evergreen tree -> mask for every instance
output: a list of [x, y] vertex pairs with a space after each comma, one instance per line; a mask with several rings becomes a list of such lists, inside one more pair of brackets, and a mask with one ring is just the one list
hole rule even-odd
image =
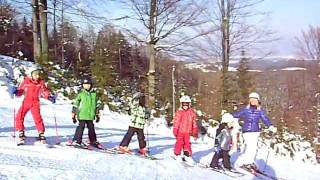
[[245, 55], [245, 51], [241, 51], [242, 57], [239, 64], [239, 65], [237, 69], [237, 81], [239, 93], [238, 94], [239, 97], [238, 97], [241, 103], [246, 103], [249, 94], [253, 89], [253, 83], [252, 78], [249, 71], [249, 57], [248, 59]]
[[17, 14], [14, 8], [6, 1], [0, 1], [0, 49], [0, 53], [6, 55], [17, 57], [17, 41], [18, 37], [17, 36], [20, 30], [19, 27], [18, 23], [16, 19]]
[[118, 62], [118, 49], [119, 45], [117, 45], [117, 34], [113, 28], [109, 26], [105, 26], [98, 34], [98, 36], [94, 50], [93, 58], [93, 62], [91, 68], [92, 74], [96, 81], [96, 84], [98, 88], [98, 93], [102, 96], [102, 100], [106, 102], [108, 101], [108, 96], [104, 93], [106, 89], [108, 93], [112, 93], [112, 89], [116, 87], [116, 83], [118, 80], [118, 74], [116, 70]]
[[32, 26], [30, 23], [29, 25], [25, 16], [21, 24], [21, 29], [19, 34], [18, 45], [19, 45], [18, 50], [23, 54], [21, 54], [23, 59], [30, 60], [30, 61], [33, 60], [33, 41], [32, 30]]
[[237, 89], [238, 88], [236, 80], [235, 73], [231, 72], [227, 71], [229, 72], [224, 73], [224, 75], [221, 80], [221, 81], [225, 81], [223, 82], [221, 87], [220, 90], [222, 98], [221, 99], [221, 108], [230, 112], [233, 110], [233, 103], [236, 99]]
[[83, 37], [81, 37], [80, 39], [79, 37], [78, 45], [79, 49], [78, 50], [78, 57], [77, 57], [79, 61], [78, 64], [78, 68], [77, 66], [79, 73], [80, 78], [83, 75], [87, 75], [91, 73], [90, 70], [90, 65], [92, 61], [91, 57], [90, 57], [92, 52], [91, 51], [89, 44], [87, 43]]
[[[63, 32], [62, 31], [62, 25], [60, 25], [60, 28], [58, 32], [58, 39], [61, 39], [63, 33], [63, 37], [64, 37], [63, 45], [61, 41], [58, 44], [59, 50], [58, 54], [60, 58], [60, 62], [61, 62], [63, 62], [62, 67], [66, 69], [68, 71], [72, 71], [75, 77], [78, 77], [77, 63], [78, 59], [77, 54], [77, 46], [78, 40], [77, 31], [75, 27], [70, 22], [66, 21], [63, 26], [64, 26], [63, 30], [65, 31]], [[64, 53], [64, 60], [62, 61], [61, 60], [61, 53]], [[61, 46], [65, 47], [64, 48], [64, 52], [61, 52]]]

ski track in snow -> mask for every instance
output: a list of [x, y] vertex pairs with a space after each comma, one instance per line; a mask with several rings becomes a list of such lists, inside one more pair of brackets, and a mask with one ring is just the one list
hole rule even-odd
[[[235, 179], [220, 173], [198, 167], [187, 167], [171, 158], [175, 141], [171, 130], [167, 128], [160, 123], [151, 123], [151, 127], [144, 129], [149, 132], [149, 142], [151, 154], [164, 160], [157, 160], [153, 161], [129, 155], [115, 155], [94, 151], [73, 148], [60, 145], [54, 145], [58, 142], [64, 143], [73, 137], [76, 126], [72, 123], [71, 116], [71, 105], [70, 101], [58, 99], [57, 103], [53, 105], [47, 100], [41, 100], [41, 113], [45, 124], [46, 130], [45, 134], [47, 138], [48, 143], [53, 145], [53, 148], [48, 148], [34, 144], [37, 133], [33, 120], [29, 112], [25, 118], [26, 136], [26, 145], [20, 146], [16, 146], [13, 136], [13, 111], [17, 112], [23, 98], [18, 98], [12, 99], [7, 91], [7, 83], [2, 83], [0, 78], [0, 180], [4, 179], [68, 179], [75, 180], [84, 179], [133, 180], [188, 180]], [[296, 180], [306, 179], [315, 180], [320, 179], [320, 166], [309, 163], [298, 162], [292, 160], [287, 157], [280, 157], [271, 153], [266, 165], [265, 159], [268, 150], [261, 148], [258, 153], [257, 159], [257, 163], [269, 173], [276, 176], [291, 180]], [[129, 116], [112, 112], [105, 110], [99, 124], [95, 123], [97, 138], [104, 146], [109, 148], [118, 146], [127, 130], [129, 122]], [[196, 162], [205, 163], [209, 163], [213, 155], [212, 148], [213, 146], [205, 141], [198, 140], [197, 142], [192, 141], [193, 157]], [[249, 180], [260, 179], [270, 179], [259, 176], [255, 177], [249, 174], [237, 179]], [[130, 149], [138, 150], [138, 142], [134, 136], [130, 144]], [[0, 61], [6, 62], [6, 58], [9, 64], [12, 60], [0, 55]], [[56, 133], [54, 117], [56, 117], [58, 128], [58, 137], [56, 137]], [[86, 129], [83, 140], [88, 139]], [[233, 156], [231, 161], [235, 161], [238, 156]]]

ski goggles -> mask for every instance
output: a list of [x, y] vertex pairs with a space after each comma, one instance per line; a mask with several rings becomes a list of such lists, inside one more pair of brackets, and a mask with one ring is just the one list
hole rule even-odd
[[182, 102], [182, 106], [189, 106], [189, 103], [187, 102]]

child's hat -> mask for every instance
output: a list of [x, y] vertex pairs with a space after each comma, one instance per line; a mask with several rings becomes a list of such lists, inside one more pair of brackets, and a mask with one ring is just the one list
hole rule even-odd
[[84, 77], [81, 82], [83, 84], [92, 84], [92, 79], [89, 77]]

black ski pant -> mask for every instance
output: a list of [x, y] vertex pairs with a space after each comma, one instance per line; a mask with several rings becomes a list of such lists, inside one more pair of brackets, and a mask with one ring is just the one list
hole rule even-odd
[[87, 125], [88, 130], [88, 134], [90, 142], [91, 143], [93, 143], [97, 141], [96, 137], [96, 133], [95, 132], [93, 120], [79, 120], [79, 125], [77, 126], [73, 140], [74, 141], [79, 142], [77, 143], [81, 143], [82, 142], [82, 138], [85, 126]]
[[215, 153], [210, 164], [210, 167], [215, 168], [213, 167], [218, 167], [219, 159], [223, 158], [223, 164], [224, 168], [229, 169], [231, 169], [230, 159], [229, 150], [223, 150], [221, 149], [220, 151]]
[[129, 128], [121, 143], [120, 142], [120, 146], [128, 146], [131, 140], [133, 135], [136, 133], [137, 133], [139, 145], [139, 148], [142, 149], [146, 147], [146, 143], [143, 129], [136, 128], [129, 126]]

